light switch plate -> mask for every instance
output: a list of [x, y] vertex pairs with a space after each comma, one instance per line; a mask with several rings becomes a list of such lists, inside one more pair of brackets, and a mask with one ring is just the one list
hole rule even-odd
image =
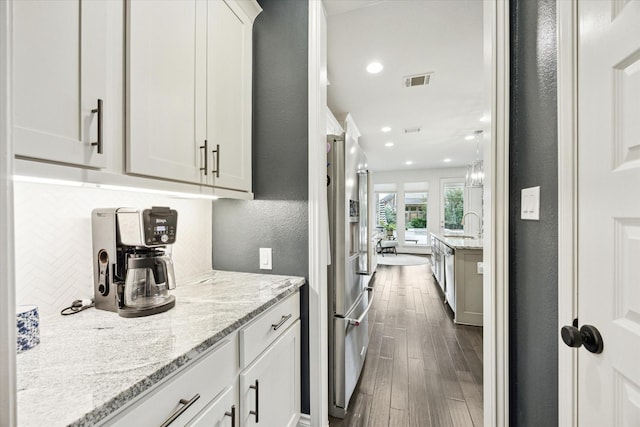
[[521, 190], [521, 219], [526, 220], [539, 220], [540, 192], [540, 187], [539, 186], [535, 187], [527, 188]]
[[272, 270], [272, 249], [270, 248], [259, 248], [260, 260], [260, 267], [258, 268], [265, 270]]

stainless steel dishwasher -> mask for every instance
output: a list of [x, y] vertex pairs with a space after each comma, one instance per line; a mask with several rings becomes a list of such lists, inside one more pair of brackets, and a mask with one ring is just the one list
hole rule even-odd
[[442, 250], [445, 261], [444, 275], [445, 289], [445, 299], [454, 313], [454, 320], [455, 318], [456, 307], [455, 294], [455, 250], [446, 245], [442, 245]]

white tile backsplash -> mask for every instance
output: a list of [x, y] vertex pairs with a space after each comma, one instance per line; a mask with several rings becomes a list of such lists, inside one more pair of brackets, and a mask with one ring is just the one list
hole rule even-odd
[[93, 298], [92, 248], [91, 233], [91, 210], [100, 207], [124, 207], [147, 208], [153, 206], [168, 206], [178, 211], [178, 222], [177, 239], [172, 251], [176, 278], [179, 287], [181, 280], [211, 270], [211, 254], [212, 248], [211, 231], [211, 200], [184, 199], [144, 193], [35, 183], [16, 182], [14, 189], [15, 199], [16, 301], [18, 305], [29, 304], [39, 305], [40, 316], [57, 313], [76, 299]]

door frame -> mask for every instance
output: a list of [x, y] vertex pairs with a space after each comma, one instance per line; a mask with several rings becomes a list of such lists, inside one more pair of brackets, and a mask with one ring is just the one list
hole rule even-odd
[[[578, 32], [577, 0], [557, 2], [558, 63], [557, 67], [558, 123], [558, 325], [570, 325], [577, 316], [577, 297], [578, 285], [577, 278], [578, 195], [577, 167], [578, 157], [577, 148], [578, 126], [577, 71], [578, 59], [577, 54]], [[558, 425], [562, 427], [574, 427], [578, 425], [577, 388], [578, 384], [577, 371], [577, 352], [565, 345], [558, 333]]]
[[12, 100], [11, 83], [11, 27], [12, 1], [1, 1], [0, 6], [0, 111], [4, 113], [0, 114], [0, 263], [3, 267], [0, 271], [0, 327], [0, 426], [17, 426], [16, 365], [16, 350], [14, 256], [13, 203], [13, 150], [11, 140]]
[[[484, 45], [491, 47], [485, 54], [485, 82], [489, 89], [486, 95], [491, 107], [491, 130], [483, 145], [485, 172], [485, 195], [484, 216], [490, 220], [485, 222], [485, 253], [490, 261], [485, 263], [483, 286], [484, 322], [483, 328], [484, 424], [499, 427], [507, 426], [509, 418], [508, 322], [509, 318], [508, 294], [509, 260], [508, 254], [509, 222], [509, 80], [510, 71], [509, 48], [509, 2], [501, 0], [483, 0]], [[328, 391], [326, 301], [327, 225], [325, 221], [326, 197], [325, 173], [321, 165], [325, 163], [323, 114], [325, 110], [326, 92], [322, 93], [326, 69], [322, 68], [322, 55], [326, 50], [326, 20], [323, 28], [324, 10], [320, 0], [309, 0], [309, 147], [309, 334], [311, 415], [299, 424], [325, 427], [328, 423]]]
[[489, 89], [488, 97], [491, 108], [491, 126], [490, 135], [484, 139], [484, 217], [490, 220], [485, 222], [484, 254], [489, 261], [485, 261], [483, 288], [483, 368], [484, 426], [508, 427], [509, 419], [509, 245], [509, 135], [510, 81], [510, 23], [509, 2], [501, 0], [484, 0], [484, 46], [490, 46], [489, 53], [485, 52], [485, 82]]

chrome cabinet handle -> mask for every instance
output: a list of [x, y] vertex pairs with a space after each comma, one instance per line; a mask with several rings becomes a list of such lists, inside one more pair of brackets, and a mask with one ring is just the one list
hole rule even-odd
[[248, 388], [256, 390], [255, 391], [255, 401], [256, 405], [255, 407], [255, 411], [250, 411], [249, 414], [251, 415], [255, 415], [255, 422], [259, 424], [259, 384], [258, 380], [255, 380], [255, 385], [252, 385]]
[[171, 414], [161, 425], [161, 427], [167, 427], [188, 409], [194, 403], [200, 398], [200, 394], [195, 394], [190, 400], [180, 399], [179, 403], [184, 405], [178, 409]]
[[[365, 317], [368, 313], [373, 303], [375, 293], [371, 293], [371, 298], [367, 307], [360, 317], [356, 319], [352, 318], [345, 318], [345, 320], [348, 320], [350, 325], [359, 326], [361, 324]], [[365, 287], [364, 289], [370, 292], [371, 292], [375, 291], [373, 287]]]
[[219, 178], [220, 164], [220, 147], [218, 143], [215, 150], [212, 150], [212, 153], [215, 155], [216, 159], [216, 165], [215, 170], [212, 170], [212, 173], [215, 173], [217, 178]]
[[97, 141], [90, 144], [93, 146], [97, 146], [97, 154], [103, 154], [103, 100], [98, 98], [97, 103], [97, 108], [91, 110], [91, 113], [97, 113]]
[[205, 138], [204, 143], [204, 145], [199, 148], [204, 150], [204, 167], [201, 167], [200, 170], [203, 171], [205, 176], [208, 175], [208, 142]]
[[292, 314], [290, 314], [286, 316], [282, 316], [282, 317], [279, 323], [270, 325], [274, 331], [278, 329], [292, 317]]
[[235, 405], [232, 405], [230, 413], [229, 411], [225, 412], [225, 414], [223, 415], [231, 417], [231, 427], [235, 427], [235, 417], [236, 419], [235, 412], [236, 412]]

